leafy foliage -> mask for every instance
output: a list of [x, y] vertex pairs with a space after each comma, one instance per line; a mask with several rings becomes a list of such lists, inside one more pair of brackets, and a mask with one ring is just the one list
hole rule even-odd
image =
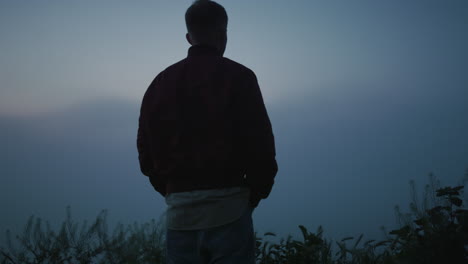
[[16, 236], [16, 242], [19, 242], [19, 248], [14, 245], [9, 232], [7, 232], [7, 244], [8, 250], [0, 249], [1, 259], [1, 264], [58, 263], [104, 263], [163, 263], [164, 257], [164, 233], [155, 220], [140, 225], [136, 223], [125, 227], [121, 224], [116, 227], [113, 234], [109, 236], [106, 222], [107, 212], [103, 211], [98, 215], [94, 223], [90, 226], [85, 222], [80, 226], [72, 220], [70, 208], [67, 208], [67, 217], [56, 234], [46, 222], [45, 225], [41, 219], [31, 216], [21, 236]]
[[[262, 264], [285, 263], [332, 263], [331, 254], [331, 243], [326, 241], [322, 236], [323, 231], [322, 227], [319, 227], [316, 234], [310, 232], [303, 226], [299, 226], [303, 236], [303, 241], [292, 240], [291, 235], [286, 239], [281, 239], [279, 244], [272, 244], [267, 241], [263, 242], [261, 238], [257, 238], [257, 247], [256, 258], [258, 263]], [[275, 236], [275, 233], [266, 233], [265, 236]]]
[[437, 203], [433, 208], [413, 214], [413, 218], [400, 229], [391, 231], [390, 234], [395, 236], [394, 241], [394, 246], [397, 252], [395, 258], [402, 263], [467, 263], [468, 257], [468, 210], [462, 208], [463, 202], [459, 195], [464, 186], [457, 186], [455, 187], [445, 187], [436, 190]]
[[[397, 206], [396, 212], [401, 228], [390, 231], [384, 241], [364, 240], [362, 234], [357, 237], [347, 237], [333, 243], [324, 238], [322, 227], [318, 227], [315, 233], [308, 231], [306, 227], [299, 226], [302, 236], [302, 240], [295, 240], [290, 236], [280, 239], [278, 243], [269, 242], [268, 237], [277, 237], [270, 232], [256, 238], [256, 259], [258, 264], [308, 264], [312, 263], [329, 264], [395, 264], [468, 263], [468, 211], [463, 206], [462, 193], [464, 186], [440, 188], [440, 184], [431, 176], [431, 182], [426, 187], [423, 202], [419, 204], [413, 182], [410, 183], [412, 192], [412, 201], [410, 205], [410, 213], [402, 213]], [[106, 222], [107, 212], [103, 210], [90, 226], [85, 222], [79, 225], [72, 220], [70, 208], [67, 208], [67, 215], [58, 232], [54, 232], [47, 223], [31, 215], [21, 236], [16, 236], [15, 242], [11, 238], [11, 234], [7, 231], [7, 249], [0, 248], [0, 264], [59, 263], [69, 264], [82, 263], [165, 263], [164, 234], [163, 228], [154, 220], [147, 223], [124, 226], [120, 224], [109, 234]]]

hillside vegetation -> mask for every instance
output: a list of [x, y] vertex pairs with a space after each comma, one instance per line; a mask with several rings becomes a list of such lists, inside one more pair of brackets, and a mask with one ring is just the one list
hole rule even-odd
[[[262, 236], [257, 235], [256, 246], [257, 264], [302, 264], [358, 264], [417, 264], [446, 263], [457, 264], [468, 263], [468, 212], [465, 208], [462, 193], [464, 186], [448, 187], [441, 187], [434, 177], [430, 177], [430, 182], [426, 187], [423, 202], [418, 204], [414, 194], [409, 213], [403, 213], [396, 207], [400, 228], [386, 233], [386, 239], [381, 241], [369, 240], [365, 242], [363, 234], [357, 237], [348, 237], [335, 241], [325, 239], [321, 226], [313, 233], [304, 226], [299, 226], [302, 233], [302, 239], [296, 240], [291, 237], [280, 238], [277, 243], [267, 240], [275, 233], [266, 233]], [[54, 231], [47, 223], [36, 217], [30, 217], [22, 234], [13, 238], [7, 231], [7, 248], [0, 248], [0, 264], [57, 263], [71, 264], [100, 263], [129, 263], [150, 264], [165, 263], [164, 228], [154, 220], [144, 223], [125, 226], [120, 224], [110, 233], [106, 223], [107, 212], [103, 210], [92, 224], [83, 223], [79, 224], [73, 221], [70, 208], [67, 208], [67, 216], [58, 231]], [[412, 193], [415, 194], [415, 187], [412, 181], [411, 186]]]

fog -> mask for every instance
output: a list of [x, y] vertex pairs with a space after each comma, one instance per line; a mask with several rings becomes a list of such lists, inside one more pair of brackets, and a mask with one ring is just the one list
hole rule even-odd
[[[462, 0], [442, 1], [275, 1], [261, 5], [245, 0], [221, 1], [229, 14], [227, 57], [245, 65], [256, 73], [273, 126], [276, 142], [279, 171], [270, 197], [260, 203], [254, 214], [255, 229], [260, 233], [271, 231], [283, 235], [299, 235], [298, 224], [314, 230], [321, 224], [327, 237], [338, 239], [363, 233], [369, 238], [381, 238], [381, 225], [390, 230], [397, 226], [393, 206], [400, 205], [404, 212], [411, 199], [409, 181], [414, 179], [420, 196], [431, 172], [445, 185], [461, 184], [468, 167], [468, 3]], [[186, 56], [189, 45], [186, 41], [183, 15], [192, 0], [176, 1], [37, 1], [33, 2], [0, 0], [0, 120], [0, 244], [5, 229], [20, 233], [30, 214], [48, 220], [54, 228], [65, 218], [66, 207], [70, 205], [74, 219], [92, 221], [102, 209], [107, 209], [110, 224], [140, 222], [162, 218], [166, 205], [139, 170], [136, 147], [136, 137], [139, 106], [145, 90], [157, 73]]]
[[[427, 90], [424, 97], [398, 96], [403, 92], [396, 87], [385, 93], [372, 92], [372, 87], [347, 87], [355, 92], [337, 101], [332, 91], [338, 87], [328, 87], [322, 94], [310, 95], [286, 104], [268, 107], [275, 134], [279, 170], [273, 190], [269, 198], [263, 201], [254, 213], [255, 225], [259, 232], [273, 231], [282, 235], [298, 233], [297, 225], [301, 224], [313, 230], [322, 224], [328, 236], [336, 238], [363, 233], [368, 236], [380, 238], [382, 224], [390, 229], [397, 226], [393, 209], [398, 203], [404, 210], [410, 202], [409, 180], [414, 180], [421, 189], [428, 181], [428, 173], [434, 173], [444, 184], [453, 185], [460, 183], [468, 166], [468, 132], [466, 90]], [[1, 227], [18, 232], [31, 214], [50, 221], [56, 228], [65, 216], [65, 208], [71, 205], [72, 213], [77, 220], [92, 219], [103, 209], [108, 209], [110, 224], [140, 222], [160, 218], [165, 209], [164, 198], [153, 190], [146, 177], [140, 173], [137, 160], [136, 137], [139, 104], [117, 99], [84, 102], [60, 111], [29, 117], [2, 117], [1, 122], [1, 206], [2, 210]]]

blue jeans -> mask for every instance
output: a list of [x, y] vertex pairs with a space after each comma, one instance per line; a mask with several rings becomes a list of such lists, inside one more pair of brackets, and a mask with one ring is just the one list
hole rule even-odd
[[174, 264], [255, 264], [255, 239], [253, 230], [252, 215], [252, 208], [250, 208], [237, 220], [231, 223], [221, 226], [207, 229], [182, 231], [174, 230], [167, 230], [166, 242], [167, 244], [167, 264]]

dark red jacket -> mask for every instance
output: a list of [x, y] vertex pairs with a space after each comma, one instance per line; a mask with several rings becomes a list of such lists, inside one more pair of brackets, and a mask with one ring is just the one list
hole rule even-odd
[[213, 48], [202, 46], [194, 46], [189, 49], [188, 57], [169, 67], [158, 75], [150, 85], [143, 98], [140, 115], [137, 143], [141, 171], [148, 176], [155, 189], [164, 196], [168, 193], [195, 190], [239, 186], [249, 186], [254, 200], [267, 197], [271, 190], [277, 170], [274, 141], [271, 124], [269, 120], [255, 74], [245, 66], [223, 57]]

